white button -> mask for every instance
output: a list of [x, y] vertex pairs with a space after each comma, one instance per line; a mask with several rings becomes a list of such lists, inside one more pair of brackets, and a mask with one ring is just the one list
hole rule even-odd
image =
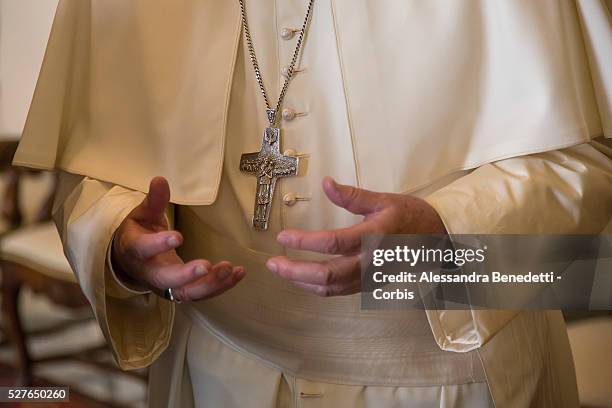
[[[287, 66], [283, 66], [281, 69], [281, 75], [286, 78], [290, 77], [289, 76], [289, 67]], [[294, 68], [293, 70], [293, 74], [295, 77], [295, 73], [296, 74], [303, 71], [303, 69], [298, 68]]]
[[292, 39], [295, 33], [296, 32], [300, 30], [285, 27], [284, 29], [283, 27], [280, 34], [282, 39], [287, 40], [288, 40]]
[[291, 192], [290, 193], [286, 193], [283, 197], [283, 203], [288, 206], [293, 206], [298, 200], [298, 198], [296, 194]]
[[283, 203], [287, 206], [292, 206], [298, 201], [308, 201], [311, 199], [307, 197], [298, 196], [296, 193], [290, 192], [284, 195], [282, 199]]
[[286, 108], [282, 110], [282, 116], [283, 120], [289, 121], [293, 120], [296, 116], [297, 115], [296, 111], [290, 108]]
[[294, 149], [287, 149], [282, 153], [286, 156], [297, 156], [297, 151]]
[[285, 77], [286, 79], [289, 75], [289, 67], [287, 66], [283, 66], [281, 69], [281, 75]]

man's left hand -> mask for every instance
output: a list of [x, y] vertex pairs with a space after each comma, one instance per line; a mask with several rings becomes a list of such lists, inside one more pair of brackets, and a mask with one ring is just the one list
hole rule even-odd
[[269, 259], [266, 265], [269, 270], [281, 277], [289, 280], [306, 290], [321, 296], [333, 296], [354, 294], [361, 290], [361, 272], [360, 265], [362, 236], [369, 234], [445, 234], [446, 230], [443, 223], [435, 209], [422, 199], [406, 194], [378, 193], [346, 185], [340, 185], [327, 176], [323, 181], [323, 189], [328, 198], [336, 205], [364, 217], [361, 222], [350, 227], [327, 231], [283, 230], [277, 236], [278, 242], [288, 248], [340, 255], [329, 260], [319, 262], [294, 260], [284, 256], [279, 256]]

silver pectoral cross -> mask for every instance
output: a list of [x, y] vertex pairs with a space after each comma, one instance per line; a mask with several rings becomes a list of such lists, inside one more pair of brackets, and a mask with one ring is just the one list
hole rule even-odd
[[257, 177], [257, 188], [254, 207], [254, 214], [252, 220], [253, 228], [257, 230], [267, 230], [275, 185], [278, 178], [283, 177], [295, 176], [298, 172], [298, 166], [299, 158], [291, 156], [286, 156], [280, 153], [280, 128], [268, 127], [264, 131], [261, 149], [259, 152], [247, 153], [241, 155], [240, 166], [241, 171]]

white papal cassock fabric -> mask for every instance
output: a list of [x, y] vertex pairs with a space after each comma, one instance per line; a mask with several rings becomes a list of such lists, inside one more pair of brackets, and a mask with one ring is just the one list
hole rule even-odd
[[[283, 124], [285, 146], [307, 155], [301, 176], [281, 181], [268, 233], [249, 229], [256, 182], [236, 171], [241, 152], [257, 150], [265, 123], [264, 109], [240, 35], [237, 8], [233, 2], [133, 2], [103, 1], [61, 2], [16, 164], [65, 170], [54, 214], [70, 261], [120, 364], [127, 369], [154, 363], [151, 389], [155, 404], [206, 406], [277, 406], [305, 392], [312, 406], [388, 405], [418, 401], [425, 406], [487, 406], [491, 395], [497, 406], [575, 406], [576, 396], [568, 345], [560, 313], [493, 311], [361, 312], [357, 296], [322, 299], [308, 295], [269, 274], [262, 265], [269, 256], [283, 252], [273, 238], [284, 227], [315, 229], [347, 226], [359, 219], [329, 204], [320, 190], [321, 177], [332, 174], [338, 181], [376, 190], [419, 194], [437, 209], [451, 233], [597, 232], [610, 220], [612, 167], [604, 145], [586, 143], [598, 136], [610, 136], [610, 56], [610, 19], [603, 2], [424, 2], [317, 0], [298, 75], [292, 82], [284, 105], [305, 114]], [[106, 266], [106, 252], [114, 229], [141, 198], [151, 176], [164, 175], [170, 180], [176, 225], [184, 234], [183, 258], [228, 259], [247, 266], [248, 277], [234, 290], [209, 301], [181, 305], [175, 316], [174, 306], [151, 295], [134, 294], [119, 286]], [[273, 96], [282, 84], [281, 69], [288, 62], [295, 42], [279, 38], [280, 28], [300, 25], [304, 10], [304, 1], [273, 2], [247, 0], [247, 10], [264, 76]], [[310, 199], [289, 207], [278, 200], [289, 191]], [[288, 250], [290, 256], [312, 256]]]

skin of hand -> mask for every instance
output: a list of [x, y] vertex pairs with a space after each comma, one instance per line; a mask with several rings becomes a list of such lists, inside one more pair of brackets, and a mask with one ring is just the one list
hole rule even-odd
[[332, 203], [353, 213], [364, 216], [362, 222], [346, 228], [322, 231], [310, 231], [290, 229], [281, 231], [276, 238], [279, 243], [288, 248], [340, 255], [329, 260], [319, 262], [294, 260], [284, 256], [277, 256], [269, 259], [266, 264], [269, 270], [279, 276], [310, 292], [324, 297], [354, 294], [361, 291], [361, 237], [367, 234], [447, 234], [446, 229], [436, 210], [422, 199], [407, 194], [379, 193], [336, 183], [330, 176], [323, 179], [323, 190]]
[[120, 280], [131, 286], [151, 290], [162, 297], [165, 288], [172, 288], [174, 296], [183, 301], [194, 301], [217, 296], [236, 285], [245, 275], [245, 269], [240, 266], [233, 266], [229, 261], [222, 261], [213, 266], [208, 260], [198, 259], [185, 263], [174, 250], [183, 243], [182, 234], [175, 230], [169, 230], [164, 213], [170, 198], [170, 190], [167, 180], [162, 177], [154, 177], [150, 183], [149, 191], [142, 203], [135, 207], [123, 221], [117, 230], [113, 239], [111, 256], [114, 270]]

